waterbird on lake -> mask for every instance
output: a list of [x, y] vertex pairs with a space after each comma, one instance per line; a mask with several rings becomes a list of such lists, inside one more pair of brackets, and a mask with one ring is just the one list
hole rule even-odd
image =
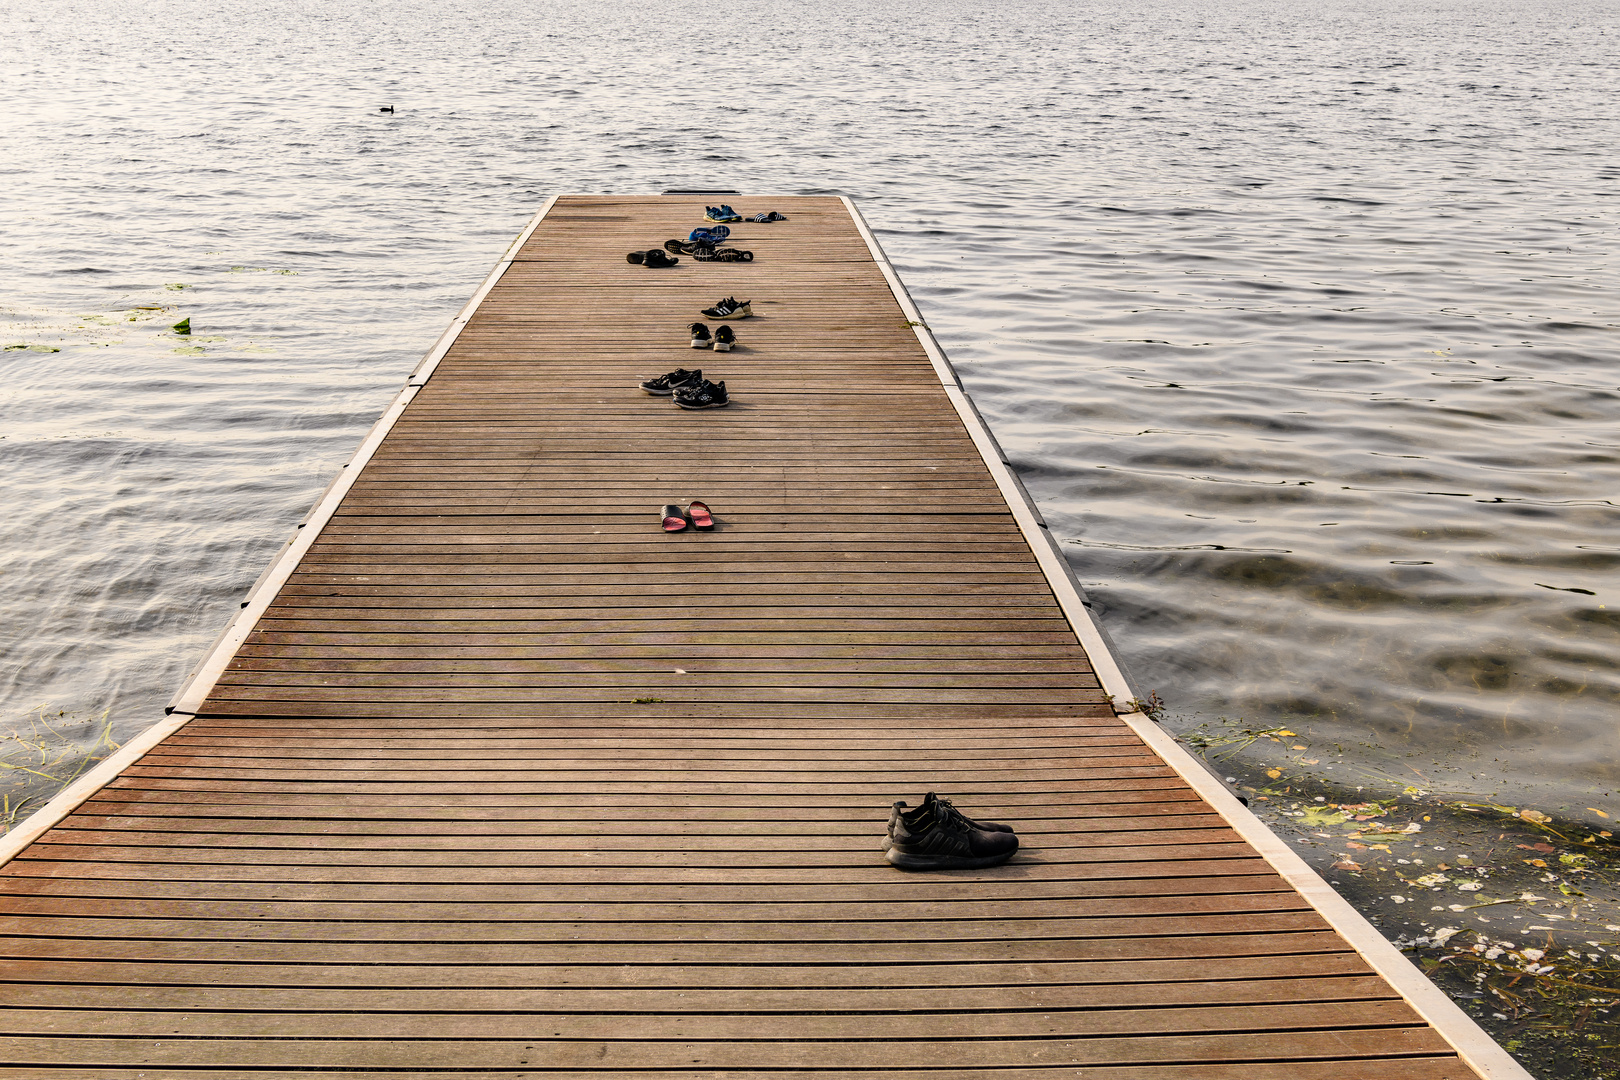
[[392, 105], [380, 107], [379, 112], [384, 113], [392, 114], [396, 111]]

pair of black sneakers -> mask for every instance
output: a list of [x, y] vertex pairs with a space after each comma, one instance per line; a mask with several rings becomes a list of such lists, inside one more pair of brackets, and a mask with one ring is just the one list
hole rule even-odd
[[717, 383], [704, 379], [701, 369], [677, 369], [668, 374], [641, 382], [639, 387], [652, 396], [671, 396], [675, 405], [683, 409], [694, 410], [724, 407], [730, 403], [724, 381]]
[[967, 818], [948, 801], [930, 792], [916, 809], [908, 809], [904, 800], [893, 803], [887, 839], [883, 843], [889, 863], [901, 869], [916, 871], [984, 868], [1005, 862], [1018, 850], [1019, 842], [1011, 826]]

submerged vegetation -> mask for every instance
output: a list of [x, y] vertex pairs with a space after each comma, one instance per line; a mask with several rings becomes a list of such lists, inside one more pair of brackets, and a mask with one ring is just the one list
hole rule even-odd
[[61, 710], [53, 713], [43, 704], [0, 733], [0, 823], [7, 832], [45, 802], [120, 747], [112, 736], [112, 725], [107, 712], [96, 718], [80, 718]]
[[1620, 1077], [1620, 851], [1604, 806], [1532, 808], [1456, 792], [1442, 793], [1409, 784], [1362, 763], [1349, 764], [1338, 744], [1320, 743], [1288, 726], [1261, 727], [1223, 718], [1182, 733], [1179, 738], [1204, 758], [1256, 813], [1533, 1074], [1545, 1080], [1613, 1080]]

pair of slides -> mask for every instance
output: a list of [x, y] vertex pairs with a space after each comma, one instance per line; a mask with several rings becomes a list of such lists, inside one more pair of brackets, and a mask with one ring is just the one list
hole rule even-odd
[[692, 501], [684, 512], [678, 504], [666, 504], [661, 507], [662, 529], [667, 532], [677, 532], [685, 530], [689, 524], [699, 530], [713, 529], [715, 523], [709, 507], [701, 501]]

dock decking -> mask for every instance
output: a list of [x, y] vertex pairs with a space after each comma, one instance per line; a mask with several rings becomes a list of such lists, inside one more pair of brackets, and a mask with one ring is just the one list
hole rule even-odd
[[[702, 224], [699, 197], [562, 197], [545, 210], [418, 371], [152, 736], [18, 831], [0, 886], [6, 930], [0, 1070], [7, 1077], [113, 1080], [175, 1078], [855, 1077], [1032, 1080], [1448, 1080], [1526, 1075], [1141, 715], [1118, 716], [1094, 669], [1120, 679], [1039, 524], [848, 204], [836, 198], [732, 199], [789, 220], [732, 227], [757, 261], [645, 270], [622, 257]], [[891, 800], [948, 794], [970, 815], [1015, 823], [1024, 846], [1012, 863], [985, 871], [906, 875], [878, 851]], [[700, 366], [734, 395], [729, 409], [685, 413], [635, 383], [679, 366]], [[728, 294], [754, 301], [729, 355], [688, 350], [683, 326]], [[655, 508], [700, 497], [717, 512], [714, 532], [661, 533]]]

